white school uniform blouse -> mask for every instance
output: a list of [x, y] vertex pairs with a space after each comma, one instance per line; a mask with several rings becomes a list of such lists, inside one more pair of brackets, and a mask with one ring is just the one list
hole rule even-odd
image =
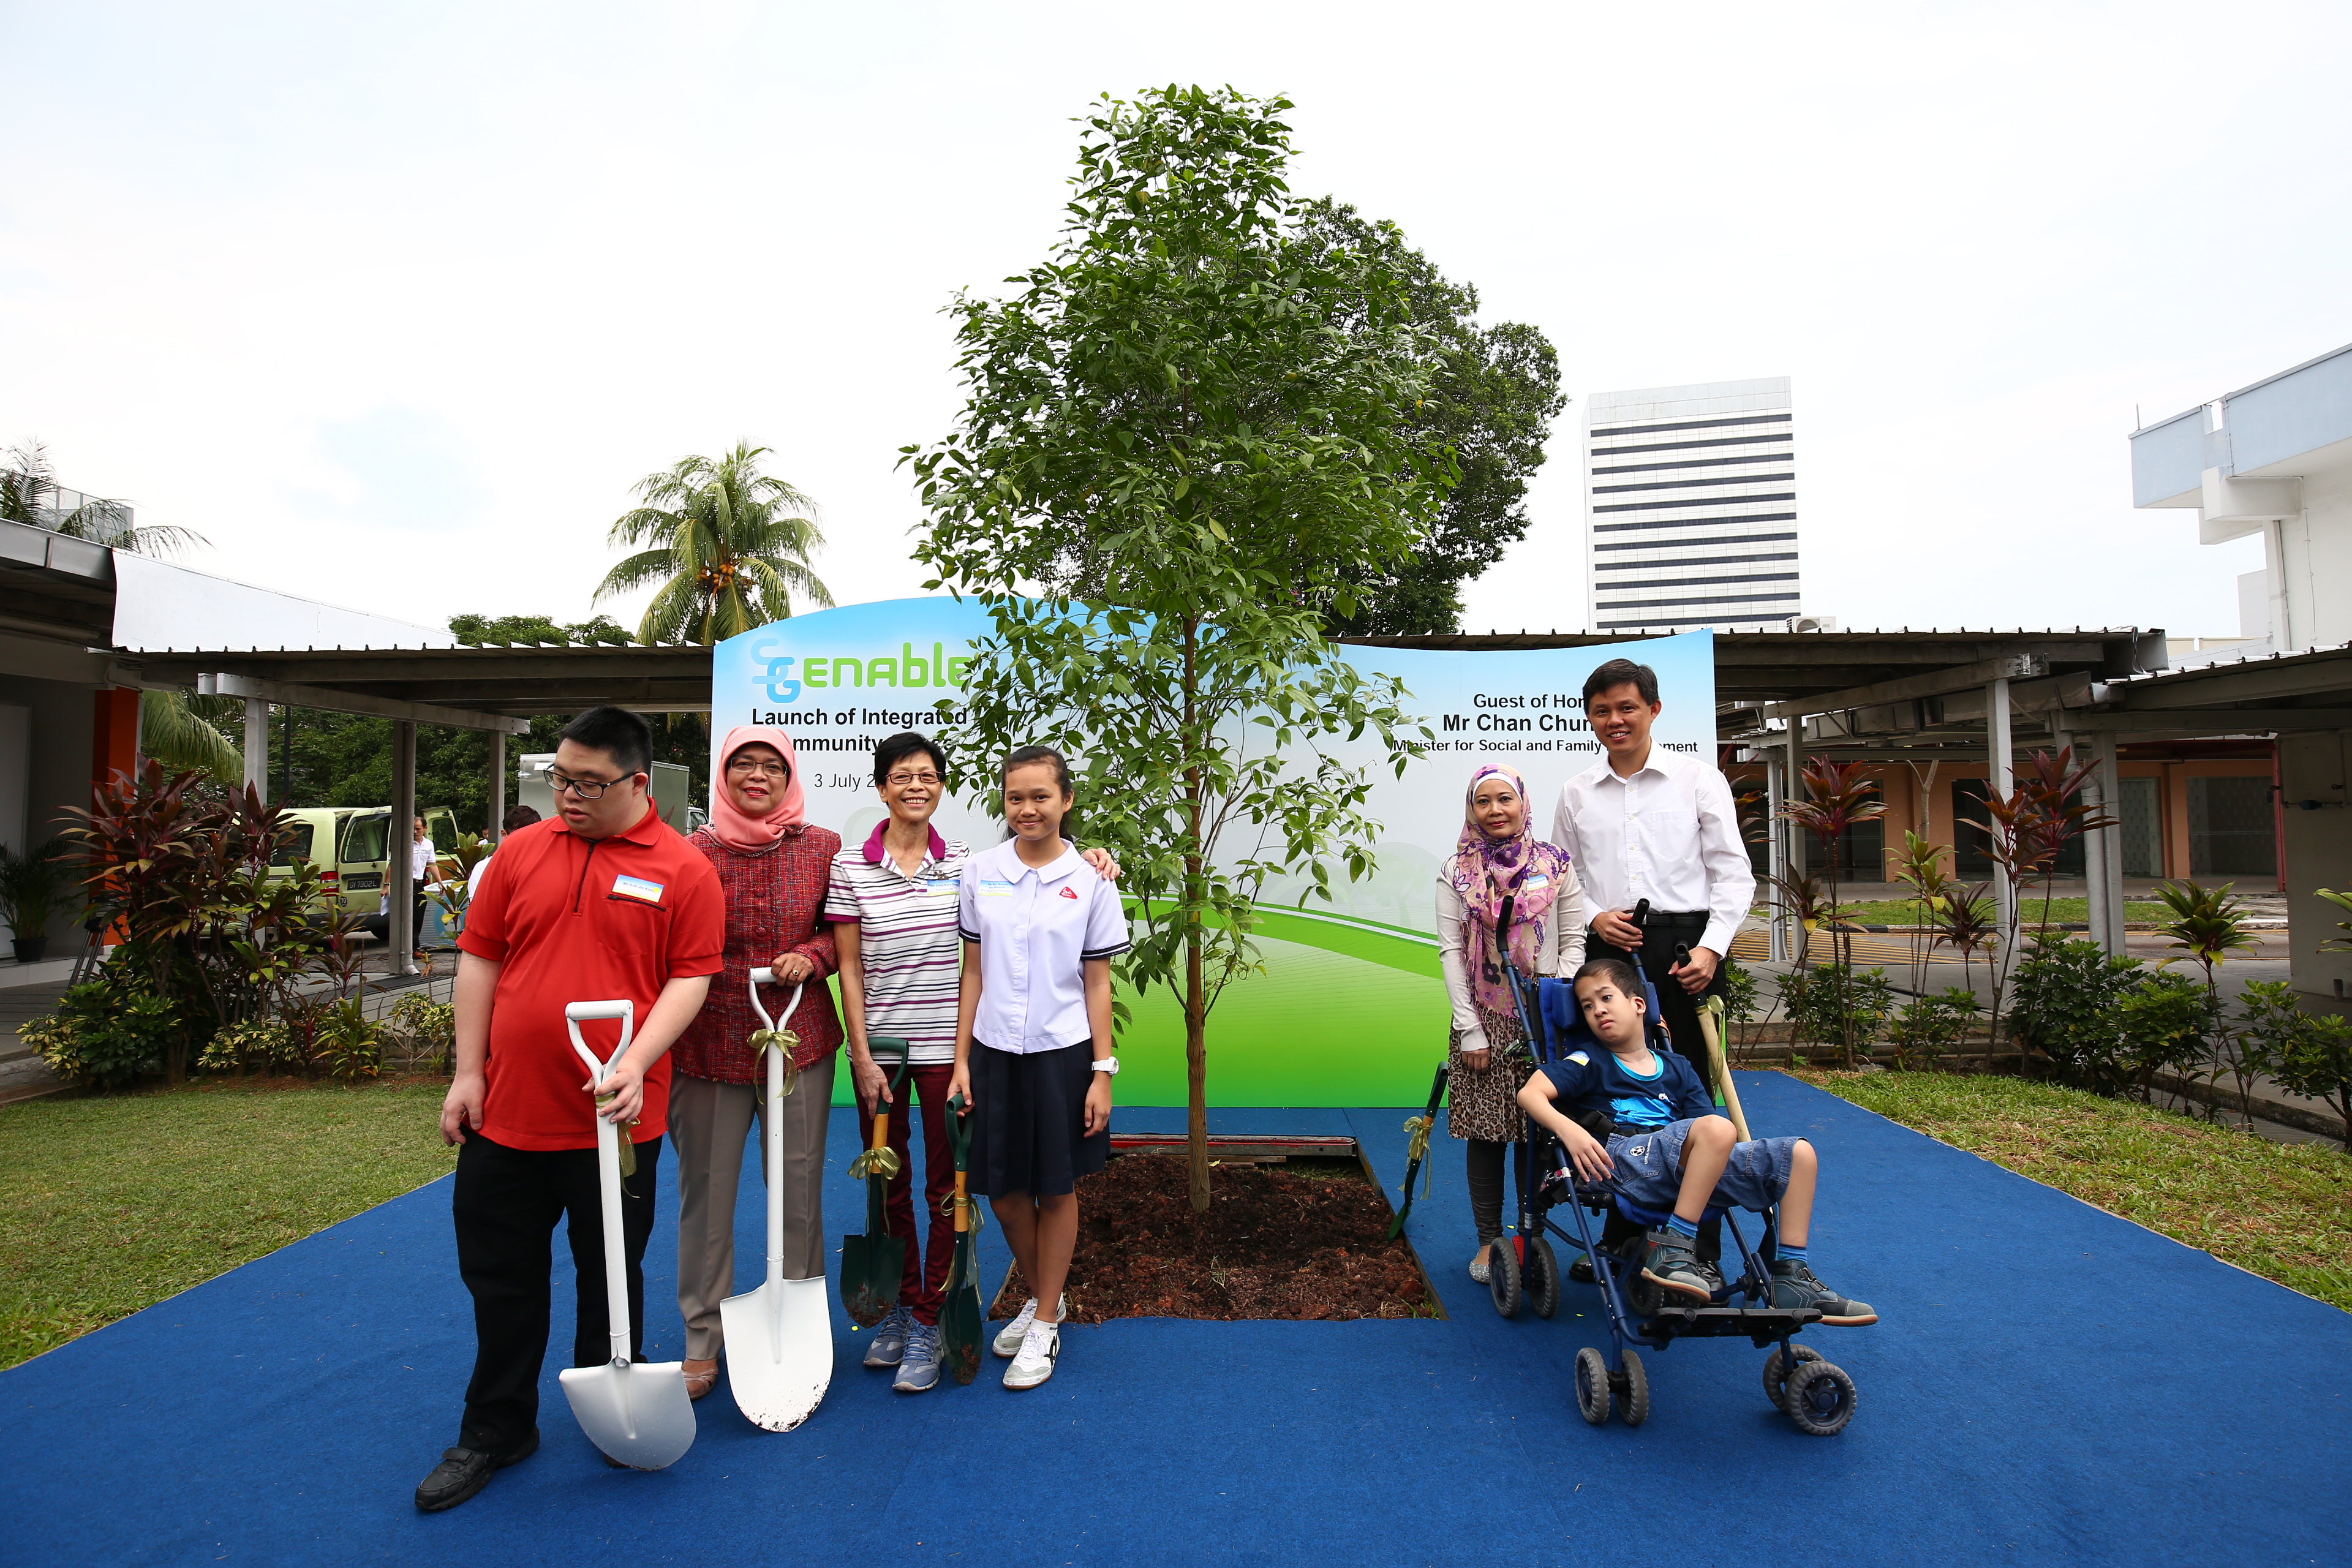
[[1708, 922], [1697, 944], [1725, 955], [1754, 900], [1755, 878], [1728, 783], [1717, 769], [1699, 758], [1675, 753], [1654, 742], [1644, 765], [1629, 779], [1620, 779], [1605, 758], [1565, 783], [1556, 810], [1550, 841], [1569, 853], [1580, 873], [1588, 910], [1630, 910], [1643, 898], [1661, 912], [1706, 912]]
[[1060, 857], [1040, 871], [1020, 859], [1015, 840], [971, 855], [963, 870], [959, 897], [959, 923], [963, 940], [979, 943], [982, 987], [973, 1027], [973, 1041], [1004, 1052], [1025, 1054], [1062, 1048], [1092, 1038], [1084, 990], [1084, 962], [1112, 957], [1130, 947], [1129, 922], [1114, 885], [1097, 875], [1066, 843]]

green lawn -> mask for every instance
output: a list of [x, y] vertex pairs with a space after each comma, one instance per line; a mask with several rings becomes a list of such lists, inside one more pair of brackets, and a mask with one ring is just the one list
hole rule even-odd
[[[1852, 918], [1858, 923], [1869, 925], [1920, 924], [1925, 917], [1919, 904], [1907, 900], [1864, 900], [1850, 907], [1856, 911]], [[2055, 898], [2050, 900], [2047, 918], [2052, 924], [2082, 923], [2088, 921], [2088, 900], [2084, 898]], [[2126, 900], [2126, 919], [2129, 921], [2153, 921], [2164, 919], [2168, 911], [2161, 903], [2146, 900]], [[2029, 926], [2039, 923], [2043, 918], [2042, 900], [2030, 897], [2021, 900], [2021, 915]], [[1769, 910], [1759, 911], [1769, 916]]]
[[174, 1091], [82, 1099], [47, 1098], [0, 1107], [0, 1166], [15, 1173], [0, 1192], [0, 1367], [10, 1366], [429, 1182], [452, 1168], [455, 1153], [443, 1146], [435, 1123], [446, 1085], [429, 1080], [362, 1086], [210, 1083]]
[[2216, 1126], [2169, 1111], [2015, 1078], [1932, 1073], [1853, 1073], [1803, 1071], [1795, 1076], [1859, 1105], [2300, 1291], [2352, 1311], [2352, 1160], [2336, 1145], [2279, 1145], [2228, 1126]]

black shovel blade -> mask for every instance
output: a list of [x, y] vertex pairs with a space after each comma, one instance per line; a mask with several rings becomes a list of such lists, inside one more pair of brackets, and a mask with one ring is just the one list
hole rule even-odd
[[1420, 1171], [1421, 1163], [1415, 1160], [1409, 1167], [1403, 1188], [1404, 1196], [1402, 1205], [1396, 1212], [1386, 1232], [1386, 1239], [1394, 1240], [1401, 1235], [1412, 1205], [1412, 1188]]
[[908, 1245], [903, 1238], [884, 1234], [873, 1236], [852, 1236], [845, 1238], [842, 1258], [843, 1300], [850, 1319], [861, 1327], [879, 1322], [898, 1300]]
[[954, 1264], [940, 1318], [940, 1352], [944, 1363], [960, 1385], [969, 1385], [975, 1378], [980, 1366], [983, 1322], [982, 1305], [971, 1270], [971, 1245], [968, 1234], [959, 1239]]

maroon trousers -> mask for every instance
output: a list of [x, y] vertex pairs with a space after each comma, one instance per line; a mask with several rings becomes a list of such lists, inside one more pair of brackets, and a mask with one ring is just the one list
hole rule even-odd
[[[952, 1063], [911, 1066], [890, 1110], [887, 1145], [898, 1155], [899, 1172], [887, 1184], [885, 1207], [887, 1233], [907, 1240], [900, 1299], [922, 1325], [936, 1325], [956, 1238], [952, 1213], [943, 1213], [943, 1204], [952, 1193], [954, 1173], [950, 1113], [947, 1104]], [[912, 1169], [908, 1128], [919, 1100], [923, 1127], [926, 1206], [929, 1215], [928, 1247], [919, 1241], [912, 1203]], [[860, 1106], [860, 1146], [872, 1146], [873, 1116]]]

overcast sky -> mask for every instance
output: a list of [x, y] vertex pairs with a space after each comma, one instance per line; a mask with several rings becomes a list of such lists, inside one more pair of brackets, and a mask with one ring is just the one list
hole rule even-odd
[[1177, 79], [1294, 99], [1295, 186], [1393, 220], [1495, 318], [1535, 321], [1557, 344], [1571, 404], [1533, 496], [1531, 536], [1468, 595], [1467, 627], [1577, 627], [1582, 619], [1577, 430], [1587, 392], [1785, 374], [1794, 377], [1806, 610], [1860, 626], [2124, 624], [2232, 635], [2235, 574], [2260, 565], [2258, 541], [2199, 548], [2193, 512], [2132, 510], [2126, 441], [2137, 411], [2151, 422], [2352, 340], [2346, 64], [2352, 8], [2339, 5], [0, 5], [0, 443], [45, 439], [62, 479], [209, 537], [190, 565], [435, 625], [459, 610], [584, 616], [632, 481], [679, 457], [750, 438], [824, 506], [830, 542], [815, 566], [844, 604], [919, 591], [907, 547], [918, 513], [897, 448], [940, 437], [958, 406], [943, 305], [1045, 255], [1089, 100]]

